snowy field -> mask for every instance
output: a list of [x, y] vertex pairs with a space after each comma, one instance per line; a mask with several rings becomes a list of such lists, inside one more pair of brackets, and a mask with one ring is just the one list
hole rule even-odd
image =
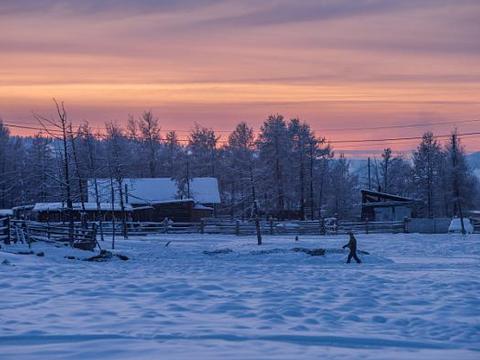
[[[198, 235], [168, 235], [119, 241], [117, 251], [130, 257], [128, 261], [117, 259], [103, 263], [93, 263], [63, 258], [66, 254], [81, 257], [91, 255], [84, 252], [38, 244], [33, 244], [33, 251], [45, 251], [45, 256], [5, 254], [20, 248], [1, 246], [0, 263], [0, 359], [312, 359], [480, 359], [480, 235], [445, 235], [386, 234], [382, 235], [358, 235], [359, 249], [368, 251], [371, 255], [360, 255], [364, 264], [344, 264], [347, 253], [332, 252], [316, 257], [287, 250], [296, 247], [338, 249], [348, 241], [347, 237], [302, 237], [296, 244], [292, 237], [264, 237], [265, 245], [259, 248], [254, 237]], [[207, 255], [203, 251], [231, 248], [231, 253]], [[270, 254], [256, 251], [277, 249]]]

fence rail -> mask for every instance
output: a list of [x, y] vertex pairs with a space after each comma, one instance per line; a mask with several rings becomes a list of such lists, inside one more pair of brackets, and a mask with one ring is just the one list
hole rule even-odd
[[[362, 222], [340, 221], [334, 224], [328, 224], [321, 220], [311, 221], [267, 221], [263, 220], [260, 224], [261, 233], [265, 235], [313, 235], [344, 234], [350, 231], [357, 233], [397, 233], [406, 232], [405, 221], [389, 222]], [[200, 222], [127, 222], [127, 230], [129, 235], [170, 234], [183, 234], [194, 233], [217, 234], [236, 235], [240, 236], [247, 235], [252, 235], [256, 233], [255, 223], [252, 221], [228, 221], [216, 219], [206, 219]], [[121, 235], [123, 231], [123, 224], [117, 221], [114, 228], [111, 222], [103, 222], [100, 229], [100, 224], [96, 223], [99, 230], [105, 235], [112, 235], [114, 230], [117, 235]]]
[[472, 224], [474, 228], [474, 233], [480, 233], [480, 220], [478, 219], [472, 219]]
[[[74, 247], [86, 250], [93, 250], [97, 244], [96, 237], [96, 225], [92, 224], [88, 228], [84, 228], [75, 223], [72, 229], [68, 225], [62, 224], [53, 224], [21, 220], [8, 220], [8, 232], [1, 237], [5, 243], [16, 242], [23, 242], [29, 244], [34, 241], [38, 241], [69, 244]], [[0, 224], [0, 232], [2, 227]], [[0, 219], [1, 224], [3, 219]]]
[[5, 244], [9, 244], [11, 240], [10, 217], [6, 217], [4, 218], [0, 218], [0, 242], [4, 242]]
[[[0, 242], [8, 243], [12, 241], [33, 240], [52, 242], [62, 242], [69, 243], [70, 234], [77, 245], [82, 244], [88, 247], [95, 243], [97, 232], [107, 236], [115, 233], [119, 235], [123, 234], [123, 226], [122, 222], [116, 222], [114, 228], [111, 222], [90, 222], [87, 229], [83, 228], [81, 223], [75, 222], [72, 234], [68, 224], [62, 223], [47, 223], [28, 221], [12, 220], [8, 218], [0, 218]], [[373, 222], [353, 221], [340, 221], [333, 223], [322, 220], [308, 221], [285, 221], [263, 220], [260, 223], [261, 234], [266, 235], [321, 235], [344, 234], [351, 231], [355, 233], [400, 233], [409, 232], [409, 223], [405, 221], [377, 221]], [[255, 223], [251, 221], [232, 221], [221, 219], [205, 219], [199, 222], [127, 222], [127, 231], [129, 235], [143, 236], [153, 234], [186, 234], [197, 233], [235, 235], [239, 236], [254, 235], [256, 231]], [[474, 222], [475, 232], [480, 232], [480, 221]]]

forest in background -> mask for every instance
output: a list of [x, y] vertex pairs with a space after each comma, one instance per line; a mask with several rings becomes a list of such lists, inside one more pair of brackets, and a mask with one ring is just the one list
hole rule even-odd
[[219, 180], [222, 203], [217, 209], [217, 214], [234, 218], [250, 218], [256, 205], [260, 214], [281, 218], [292, 217], [306, 219], [333, 216], [343, 219], [354, 219], [360, 215], [360, 189], [368, 188], [421, 200], [419, 216], [434, 217], [458, 215], [459, 205], [465, 210], [480, 208], [480, 183], [466, 162], [466, 153], [455, 130], [447, 141], [440, 143], [432, 132], [426, 132], [411, 156], [396, 155], [391, 147], [386, 147], [380, 158], [370, 161], [370, 171], [359, 174], [351, 171], [350, 162], [341, 154], [337, 154], [326, 138], [314, 133], [308, 123], [295, 118], [286, 120], [282, 115], [271, 115], [265, 120], [257, 134], [246, 122], [239, 123], [224, 142], [220, 142], [215, 130], [195, 124], [186, 141], [180, 139], [175, 131], [161, 132], [161, 121], [149, 110], [137, 117], [129, 116], [126, 128], [112, 122], [106, 123], [104, 132], [98, 133], [86, 122], [74, 129], [63, 106], [57, 104], [58, 117], [35, 116], [42, 130], [34, 137], [12, 136], [7, 126], [0, 120], [0, 209], [39, 202], [86, 201], [87, 179], [110, 178], [121, 191], [124, 178], [171, 177], [179, 183], [179, 197], [185, 197], [188, 180], [194, 177], [215, 177]]

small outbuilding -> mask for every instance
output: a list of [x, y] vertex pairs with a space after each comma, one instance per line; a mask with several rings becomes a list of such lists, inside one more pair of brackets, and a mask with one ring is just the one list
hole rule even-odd
[[420, 202], [417, 200], [392, 194], [369, 190], [361, 190], [362, 196], [362, 204], [361, 217], [363, 221], [401, 221], [407, 218], [416, 217], [416, 207]]

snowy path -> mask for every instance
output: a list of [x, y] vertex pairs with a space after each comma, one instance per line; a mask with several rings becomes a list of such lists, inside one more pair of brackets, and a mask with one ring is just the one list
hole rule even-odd
[[[14, 265], [0, 265], [0, 359], [70, 359], [103, 358], [115, 359], [252, 358], [260, 359], [325, 358], [405, 359], [409, 358], [476, 359], [480, 357], [480, 236], [422, 235], [403, 234], [389, 235], [358, 235], [359, 247], [372, 253], [362, 257], [364, 264], [343, 264], [346, 254], [328, 254], [324, 257], [312, 257], [303, 253], [283, 252], [272, 254], [251, 254], [258, 250], [253, 237], [197, 235], [170, 235], [118, 242], [118, 251], [129, 256], [130, 260], [93, 263], [65, 259], [64, 255], [75, 251], [34, 244], [34, 250], [45, 250], [45, 257], [0, 253], [0, 263], [6, 258]], [[292, 238], [266, 237], [262, 249], [290, 249], [297, 246], [308, 247], [338, 248], [348, 240], [344, 237], [302, 237], [297, 244]], [[204, 255], [203, 250], [234, 249], [230, 254]], [[169, 247], [163, 245], [171, 240]]]

